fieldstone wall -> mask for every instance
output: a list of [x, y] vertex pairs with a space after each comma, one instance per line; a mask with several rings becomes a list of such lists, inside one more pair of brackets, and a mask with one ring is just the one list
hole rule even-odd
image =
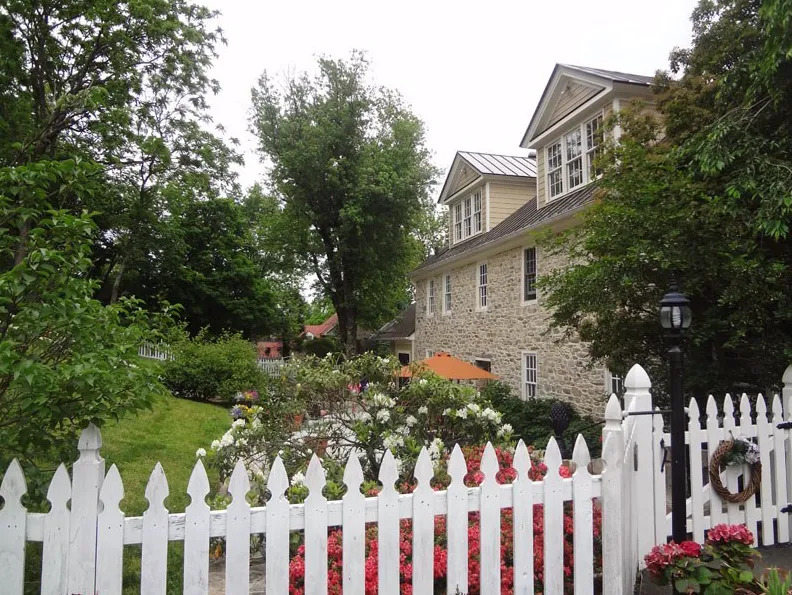
[[[451, 266], [437, 275], [416, 280], [416, 315], [415, 360], [423, 359], [429, 351], [445, 351], [471, 362], [478, 358], [491, 360], [491, 371], [514, 388], [516, 394], [523, 396], [523, 352], [537, 353], [537, 398], [553, 397], [572, 403], [578, 411], [601, 417], [606, 398], [606, 369], [600, 365], [590, 367], [585, 344], [575, 338], [563, 338], [561, 330], [549, 331], [549, 312], [542, 306], [543, 298], [540, 291], [535, 301], [522, 302], [522, 286], [523, 248], [513, 248], [478, 261], [488, 263], [488, 305], [486, 310], [477, 310], [477, 280], [478, 263], [455, 268]], [[561, 257], [549, 255], [537, 246], [537, 269], [540, 276], [563, 264]], [[436, 296], [436, 312], [431, 316], [427, 311], [427, 282], [429, 278], [435, 278]], [[447, 273], [451, 275], [451, 312], [443, 312], [444, 294], [444, 277]]]

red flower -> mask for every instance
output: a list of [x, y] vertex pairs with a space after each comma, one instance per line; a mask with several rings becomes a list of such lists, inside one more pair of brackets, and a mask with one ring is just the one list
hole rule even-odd
[[721, 524], [715, 526], [708, 532], [707, 539], [707, 543], [712, 544], [725, 544], [735, 542], [742, 543], [746, 545], [751, 545], [754, 541], [754, 537], [750, 530], [744, 525], [733, 525]]
[[682, 541], [679, 545], [685, 556], [695, 558], [699, 557], [701, 552], [701, 545], [696, 542], [692, 541]]

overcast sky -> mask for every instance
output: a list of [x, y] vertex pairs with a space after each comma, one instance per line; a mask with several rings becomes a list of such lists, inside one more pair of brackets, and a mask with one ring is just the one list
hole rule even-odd
[[427, 126], [427, 140], [437, 166], [446, 172], [457, 149], [520, 155], [519, 143], [555, 63], [567, 63], [648, 75], [667, 66], [668, 53], [674, 46], [688, 46], [691, 38], [690, 16], [695, 0], [668, 0], [659, 3], [642, 0], [575, 0], [506, 2], [497, 0], [471, 3], [432, 0], [391, 2], [340, 0], [331, 1], [269, 0], [202, 0], [222, 13], [218, 24], [223, 28], [229, 44], [220, 48], [213, 75], [221, 84], [222, 92], [211, 100], [214, 119], [242, 142], [246, 162], [239, 175], [244, 186], [264, 180], [265, 172], [255, 151], [255, 139], [247, 132], [251, 88], [263, 70], [276, 74], [314, 69], [316, 55], [347, 57], [352, 49], [367, 50], [375, 83], [399, 90]]

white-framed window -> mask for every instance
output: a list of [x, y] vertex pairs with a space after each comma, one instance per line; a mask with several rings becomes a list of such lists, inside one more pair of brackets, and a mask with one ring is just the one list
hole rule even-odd
[[435, 311], [435, 282], [433, 278], [427, 282], [427, 314], [430, 316], [434, 315]]
[[457, 203], [454, 207], [454, 235], [455, 241], [460, 241], [462, 238], [462, 203]]
[[563, 161], [562, 156], [561, 144], [560, 140], [548, 146], [546, 150], [547, 162], [547, 184], [549, 195], [551, 198], [560, 194], [563, 192], [563, 174], [562, 165]]
[[472, 233], [472, 220], [471, 201], [471, 197], [469, 197], [464, 200], [464, 210], [463, 229], [464, 237], [469, 237]]
[[488, 305], [488, 267], [487, 263], [480, 263], [477, 267], [477, 309], [486, 309]]
[[451, 313], [451, 275], [447, 273], [444, 277], [443, 286], [444, 293], [443, 300], [443, 309], [444, 313]]
[[433, 350], [428, 350], [427, 348], [426, 353], [426, 358], [428, 358], [434, 356], [436, 352]]
[[522, 357], [523, 377], [523, 397], [525, 400], [537, 397], [538, 363], [537, 353], [531, 352], [524, 352]]
[[586, 139], [586, 161], [589, 179], [594, 179], [600, 172], [594, 170], [594, 163], [598, 155], [598, 149], [602, 142], [603, 124], [603, 115], [599, 115], [586, 123], [585, 127]]
[[478, 233], [482, 231], [482, 216], [481, 209], [482, 205], [481, 196], [481, 192], [479, 191], [473, 194], [473, 229], [474, 233]]
[[581, 130], [578, 128], [564, 135], [564, 142], [566, 154], [566, 175], [567, 189], [571, 190], [581, 185], [584, 180], [582, 160], [582, 139]]
[[618, 396], [622, 396], [624, 392], [624, 377], [620, 375], [616, 374], [609, 370], [606, 370], [606, 388], [608, 395], [615, 394]]
[[545, 150], [546, 166], [546, 185], [548, 198], [552, 199], [592, 181], [598, 173], [593, 171], [593, 164], [602, 142], [603, 116], [601, 111], [599, 114], [566, 131], [558, 138], [547, 145]]
[[523, 301], [527, 302], [536, 300], [537, 294], [536, 284], [537, 278], [537, 255], [535, 247], [524, 248], [523, 255]]

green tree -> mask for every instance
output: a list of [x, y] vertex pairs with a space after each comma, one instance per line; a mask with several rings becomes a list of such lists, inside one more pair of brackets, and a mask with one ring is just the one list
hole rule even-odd
[[687, 375], [692, 394], [763, 389], [775, 386], [792, 355], [792, 248], [788, 236], [792, 202], [792, 92], [789, 36], [777, 35], [772, 31], [783, 31], [761, 15], [784, 1], [733, 0], [720, 2], [702, 1], [694, 12], [694, 43], [691, 49], [672, 52], [672, 69], [682, 74], [678, 80], [659, 72], [655, 83], [662, 122], [634, 107], [619, 116], [623, 133], [618, 144], [608, 146], [601, 160], [603, 171], [596, 204], [584, 215], [582, 225], [554, 241], [554, 248], [572, 259], [573, 265], [543, 278], [555, 325], [577, 332], [590, 346], [591, 356], [622, 372], [635, 361], [645, 364], [663, 392], [665, 349], [658, 320], [658, 302], [674, 277], [691, 299], [694, 321], [689, 335]]
[[272, 182], [283, 203], [282, 211], [285, 249], [316, 278], [320, 292], [329, 297], [339, 317], [339, 337], [349, 354], [356, 349], [357, 330], [362, 323], [373, 328], [410, 300], [407, 274], [422, 258], [423, 248], [417, 233], [430, 208], [428, 193], [436, 174], [425, 145], [423, 125], [394, 91], [373, 86], [367, 82], [368, 65], [361, 53], [354, 53], [349, 61], [320, 58], [316, 78], [305, 74], [288, 79], [284, 93], [265, 72], [253, 92], [253, 128], [258, 135], [261, 154], [272, 162]]
[[[0, 444], [0, 470], [16, 456], [28, 467], [35, 499], [48, 466], [55, 462], [72, 460], [75, 441], [80, 429], [90, 421], [98, 423], [146, 406], [163, 389], [157, 378], [157, 370], [141, 361], [136, 354], [141, 342], [157, 338], [149, 322], [161, 327], [165, 319], [154, 320], [133, 301], [124, 299], [108, 307], [93, 298], [96, 283], [86, 278], [95, 226], [89, 215], [74, 215], [62, 210], [42, 209], [18, 206], [34, 200], [43, 202], [65, 194], [90, 192], [102, 174], [97, 166], [66, 159], [57, 163], [43, 161], [11, 168], [0, 168], [0, 319]], [[28, 224], [27, 249], [23, 258], [16, 263], [18, 240], [11, 232], [24, 221]]]

